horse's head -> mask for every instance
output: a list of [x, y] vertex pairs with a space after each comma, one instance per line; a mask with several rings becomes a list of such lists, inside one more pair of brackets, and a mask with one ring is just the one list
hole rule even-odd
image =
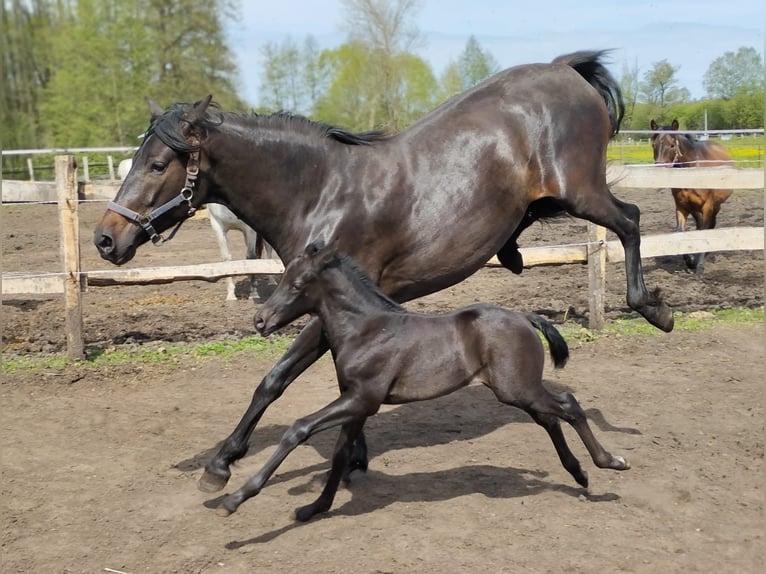
[[687, 137], [676, 133], [679, 129], [679, 125], [678, 121], [674, 119], [670, 126], [659, 126], [653, 118], [650, 124], [653, 133], [651, 139], [653, 150], [654, 163], [668, 166], [672, 166], [685, 161]]
[[179, 225], [193, 214], [195, 209], [204, 203], [206, 182], [203, 176], [206, 159], [201, 156], [201, 144], [205, 134], [205, 119], [211, 96], [195, 104], [177, 104], [165, 112], [149, 99], [151, 122], [143, 141], [133, 158], [130, 170], [124, 178], [120, 188], [94, 231], [94, 242], [102, 257], [117, 265], [124, 264], [133, 258], [138, 247], [149, 240], [155, 243], [165, 240], [160, 234], [174, 225]]
[[295, 258], [288, 264], [276, 289], [260, 308], [255, 317], [255, 328], [262, 336], [267, 336], [305, 314], [316, 310], [322, 296], [322, 285], [319, 279], [322, 272], [330, 263], [337, 259], [337, 254], [333, 246], [324, 246], [323, 242], [317, 241], [309, 244], [305, 249], [303, 254]]

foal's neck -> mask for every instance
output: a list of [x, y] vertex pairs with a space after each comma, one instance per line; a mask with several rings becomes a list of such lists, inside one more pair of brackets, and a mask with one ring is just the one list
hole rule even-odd
[[345, 334], [353, 333], [363, 326], [370, 317], [388, 313], [405, 313], [405, 309], [381, 292], [372, 281], [357, 270], [348, 266], [347, 262], [342, 262], [338, 265], [325, 269], [322, 273], [323, 294], [318, 306], [318, 312], [323, 322], [325, 330], [332, 344], [340, 341]]

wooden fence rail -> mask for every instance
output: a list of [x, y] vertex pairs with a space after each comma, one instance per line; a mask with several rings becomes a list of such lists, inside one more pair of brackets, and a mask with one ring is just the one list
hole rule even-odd
[[[88, 183], [77, 182], [73, 156], [56, 156], [56, 182], [3, 182], [3, 202], [34, 201], [55, 201], [59, 204], [63, 272], [38, 274], [2, 273], [2, 294], [64, 294], [67, 323], [68, 356], [79, 359], [83, 356], [81, 292], [87, 287], [167, 283], [192, 280], [215, 281], [225, 277], [259, 274], [281, 274], [284, 268], [281, 262], [273, 260], [249, 260], [154, 268], [115, 269], [84, 271], [80, 268], [77, 210], [78, 199], [113, 199], [120, 182]], [[605, 263], [624, 261], [624, 251], [619, 241], [605, 241], [605, 229], [589, 224], [588, 240], [578, 245], [529, 247], [520, 249], [525, 267], [585, 263], [589, 266], [590, 315], [589, 326], [595, 329], [602, 328], [604, 313]], [[764, 189], [764, 171], [759, 169], [712, 168], [672, 169], [650, 166], [627, 166], [611, 165], [607, 172], [607, 179], [616, 187], [656, 188], [675, 187], [751, 189]], [[643, 236], [641, 249], [643, 258], [704, 252], [744, 250], [764, 250], [764, 227], [738, 227]], [[493, 257], [487, 265], [499, 265], [499, 261]]]

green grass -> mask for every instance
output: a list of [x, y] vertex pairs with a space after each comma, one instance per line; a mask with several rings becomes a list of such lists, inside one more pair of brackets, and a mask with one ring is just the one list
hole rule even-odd
[[135, 365], [178, 364], [190, 360], [203, 360], [211, 357], [226, 358], [240, 352], [250, 352], [265, 357], [277, 357], [286, 351], [293, 338], [288, 336], [263, 338], [258, 335], [235, 340], [227, 340], [190, 344], [178, 344], [156, 345], [124, 349], [112, 348], [87, 350], [85, 359], [81, 361], [71, 361], [62, 356], [30, 356], [16, 357], [9, 359], [3, 358], [2, 369], [3, 374], [11, 374], [23, 370], [59, 370], [71, 366], [83, 367], [96, 369], [104, 367], [131, 364]]
[[[687, 313], [675, 313], [674, 331], [682, 331], [693, 332], [707, 330], [723, 324], [748, 326], [764, 322], [764, 307], [754, 309], [739, 308]], [[614, 336], [649, 335], [661, 335], [661, 332], [641, 318], [632, 318], [628, 319], [619, 319], [607, 322], [602, 330], [597, 331], [588, 329], [571, 321], [559, 326], [560, 331], [569, 342], [590, 342], [603, 337]]]
[[[212, 358], [226, 358], [238, 353], [251, 353], [263, 358], [275, 358], [284, 353], [295, 338], [290, 336], [263, 338], [256, 335], [240, 339], [217, 341], [194, 344], [180, 344], [156, 345], [125, 349], [94, 349], [89, 351], [86, 359], [82, 361], [70, 361], [64, 356], [28, 356], [3, 359], [1, 372], [8, 374], [24, 371], [60, 370], [71, 367], [99, 369], [104, 367], [126, 365], [180, 365]], [[676, 313], [674, 331], [703, 331], [721, 325], [754, 325], [764, 322], [764, 307], [754, 309], [734, 309], [698, 312], [686, 314]], [[571, 345], [587, 343], [609, 336], [657, 335], [663, 334], [641, 318], [610, 320], [601, 331], [590, 330], [574, 322], [567, 322], [557, 327]]]
[[[755, 135], [753, 136], [735, 137], [724, 141], [718, 140], [727, 150], [737, 165], [744, 167], [759, 167], [763, 165], [765, 139], [763, 135]], [[621, 135], [608, 145], [607, 156], [608, 161], [616, 161], [627, 164], [649, 164], [653, 163], [652, 145], [647, 141], [639, 141], [629, 142]]]

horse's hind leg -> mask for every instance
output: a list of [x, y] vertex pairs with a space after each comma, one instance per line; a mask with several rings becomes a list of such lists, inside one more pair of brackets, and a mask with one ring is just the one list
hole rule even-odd
[[315, 515], [329, 510], [337, 492], [341, 479], [347, 480], [353, 447], [355, 440], [360, 434], [365, 422], [365, 418], [342, 426], [335, 449], [332, 462], [332, 467], [322, 492], [318, 498], [311, 504], [298, 508], [295, 513], [296, 519], [302, 522], [308, 521]]
[[610, 454], [595, 437], [588, 423], [586, 415], [572, 393], [565, 392], [553, 396], [562, 408], [564, 413], [562, 416], [576, 431], [585, 445], [595, 465], [600, 468], [607, 468], [617, 470], [626, 470], [630, 468], [629, 464], [623, 457]]
[[573, 477], [577, 483], [584, 487], [588, 488], [588, 477], [586, 472], [582, 469], [579, 461], [571, 451], [567, 443], [559, 422], [558, 418], [552, 415], [543, 414], [528, 409], [528, 414], [532, 417], [534, 421], [545, 429], [549, 435], [553, 443], [557, 453], [563, 466]]
[[579, 463], [569, 449], [558, 422], [554, 417], [565, 420], [574, 428], [585, 445], [595, 465], [600, 468], [607, 468], [617, 470], [625, 470], [631, 467], [623, 457], [610, 454], [594, 436], [588, 424], [586, 415], [572, 394], [567, 392], [555, 396], [540, 386], [541, 392], [534, 401], [523, 407], [533, 418], [537, 423], [544, 427], [550, 435], [562, 463], [578, 483], [586, 487], [588, 483], [587, 475], [580, 467]]
[[616, 233], [622, 244], [625, 252], [625, 267], [627, 279], [627, 302], [630, 307], [645, 317], [648, 322], [664, 331], [669, 332], [673, 329], [674, 322], [673, 313], [666, 303], [662, 301], [657, 293], [648, 293], [644, 282], [640, 250], [640, 212], [637, 206], [623, 202], [613, 196], [609, 189], [605, 188], [605, 193], [595, 196], [589, 191], [583, 192], [589, 196], [569, 204], [568, 210], [574, 215], [607, 228]]

